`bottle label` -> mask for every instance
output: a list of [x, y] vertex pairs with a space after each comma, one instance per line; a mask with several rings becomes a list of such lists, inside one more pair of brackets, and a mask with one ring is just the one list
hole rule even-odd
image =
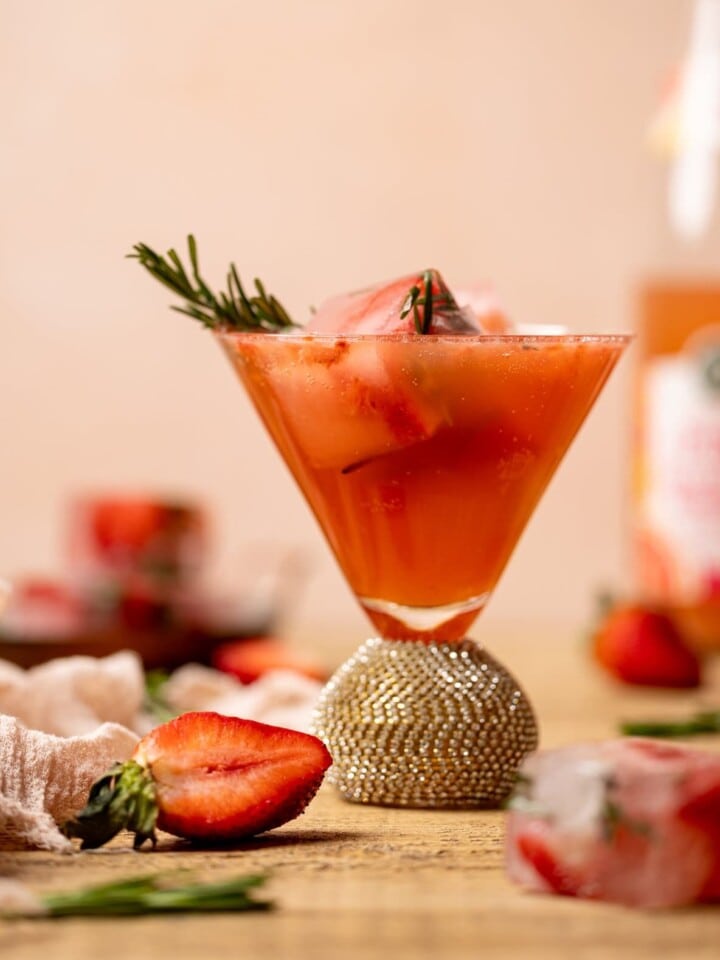
[[659, 600], [681, 603], [692, 603], [720, 597], [720, 334], [716, 329], [712, 338], [705, 329], [700, 340], [690, 341], [683, 353], [656, 358], [647, 365], [642, 390], [643, 427], [637, 538], [639, 577], [645, 591]]

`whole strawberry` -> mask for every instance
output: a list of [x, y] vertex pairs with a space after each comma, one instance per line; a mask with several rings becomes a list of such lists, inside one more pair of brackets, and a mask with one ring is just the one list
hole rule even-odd
[[672, 620], [664, 613], [635, 604], [622, 604], [612, 608], [604, 617], [593, 638], [593, 653], [597, 662], [616, 679], [629, 684], [683, 688], [698, 687], [701, 677], [700, 662], [696, 654], [687, 646]]
[[248, 838], [281, 825], [301, 814], [316, 792], [332, 760], [320, 739], [300, 732], [209, 712], [186, 713], [159, 727], [140, 740], [130, 761], [116, 764], [92, 786], [86, 807], [62, 827], [67, 836], [82, 838], [82, 849], [100, 847], [124, 828], [133, 832], [135, 849], [149, 839], [155, 846], [155, 828], [192, 840], [217, 842]]

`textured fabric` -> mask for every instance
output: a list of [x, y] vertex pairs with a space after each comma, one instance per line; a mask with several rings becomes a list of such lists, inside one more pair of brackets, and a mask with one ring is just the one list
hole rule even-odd
[[244, 686], [231, 677], [213, 669], [195, 664], [188, 664], [175, 671], [163, 688], [163, 696], [176, 712], [196, 710], [209, 710], [226, 715], [235, 716], [293, 729], [308, 733], [312, 715], [322, 687], [320, 683], [289, 671], [272, 671], [250, 685]]
[[17, 717], [29, 728], [63, 736], [72, 736], [92, 732], [100, 724], [107, 721], [134, 728], [141, 709], [144, 691], [144, 675], [139, 657], [134, 652], [125, 651], [103, 658], [80, 656], [59, 658], [27, 670], [0, 659], [0, 714]]
[[26, 728], [17, 718], [0, 715], [0, 849], [25, 847], [60, 851], [72, 849], [70, 843], [61, 833], [57, 825], [72, 816], [85, 805], [91, 784], [115, 762], [130, 758], [138, 738], [134, 733], [117, 724], [105, 723], [86, 736], [59, 737]]
[[[143, 710], [144, 674], [137, 654], [126, 651], [104, 658], [76, 657], [57, 659], [26, 671], [0, 660], [0, 848], [33, 848], [63, 851], [72, 848], [56, 826], [85, 806], [90, 784], [115, 762], [129, 758], [140, 734], [149, 731], [154, 722]], [[162, 692], [176, 713], [192, 710], [208, 710], [306, 731], [322, 685], [292, 673], [274, 672], [247, 688], [223, 673], [197, 665], [188, 665], [175, 671]]]

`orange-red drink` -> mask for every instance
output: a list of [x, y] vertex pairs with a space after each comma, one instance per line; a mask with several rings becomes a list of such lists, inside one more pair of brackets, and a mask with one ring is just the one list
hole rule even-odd
[[223, 333], [222, 342], [261, 416], [309, 502], [352, 589], [378, 630], [386, 637], [454, 640], [460, 638], [487, 600], [537, 502], [628, 340], [624, 337], [536, 336], [319, 336]]
[[350, 585], [381, 636], [370, 639], [330, 678], [317, 703], [312, 728], [333, 754], [332, 780], [346, 800], [409, 807], [476, 807], [498, 805], [512, 789], [521, 761], [538, 746], [537, 727], [531, 705], [514, 677], [465, 633], [486, 603], [532, 511], [629, 338], [510, 333], [510, 323], [481, 290], [452, 291], [434, 268], [337, 296], [321, 305], [302, 330], [260, 282], [248, 293], [231, 263], [225, 289], [216, 294], [200, 276], [195, 239], [188, 237], [188, 269], [174, 249], [164, 257], [145, 244], [136, 244], [133, 254], [149, 272], [183, 299], [179, 309], [215, 332], [315, 514]]

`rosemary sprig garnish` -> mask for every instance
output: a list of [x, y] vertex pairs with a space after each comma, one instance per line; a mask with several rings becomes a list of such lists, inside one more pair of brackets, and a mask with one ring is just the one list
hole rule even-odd
[[[77, 916], [131, 916], [162, 913], [252, 911], [272, 909], [273, 905], [270, 901], [258, 900], [253, 897], [252, 891], [263, 884], [266, 878], [262, 875], [246, 875], [212, 883], [178, 883], [178, 876], [160, 874], [133, 878], [94, 886], [68, 893], [49, 894], [38, 898], [38, 911], [33, 916], [51, 918]], [[12, 913], [11, 916], [18, 917], [29, 914]]]
[[620, 730], [622, 734], [630, 736], [642, 736], [664, 738], [687, 737], [707, 734], [720, 733], [720, 710], [713, 711], [702, 711], [678, 721], [666, 721], [662, 720], [654, 721], [628, 721], [620, 723]]
[[425, 270], [422, 275], [422, 285], [418, 284], [413, 285], [410, 290], [401, 310], [400, 316], [402, 320], [412, 311], [416, 332], [420, 334], [428, 334], [431, 328], [434, 310], [441, 311], [455, 306], [454, 300], [449, 290], [443, 286], [438, 293], [433, 294], [433, 270]]
[[235, 264], [231, 262], [226, 279], [226, 289], [214, 294], [200, 274], [196, 242], [193, 234], [187, 237], [190, 266], [187, 270], [176, 251], [171, 248], [164, 257], [145, 244], [137, 243], [128, 257], [138, 260], [150, 274], [184, 300], [184, 306], [173, 305], [172, 309], [192, 317], [211, 329], [220, 328], [241, 331], [273, 332], [296, 326], [278, 300], [267, 293], [259, 278], [254, 280], [256, 294], [248, 295], [243, 287]]

